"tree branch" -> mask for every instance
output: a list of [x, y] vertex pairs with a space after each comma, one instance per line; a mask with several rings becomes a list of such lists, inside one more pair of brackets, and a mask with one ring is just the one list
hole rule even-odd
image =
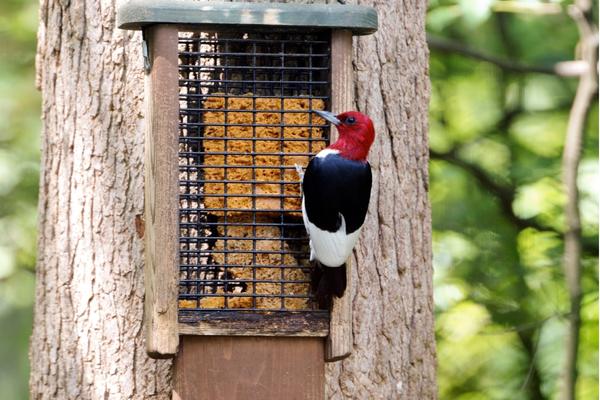
[[[561, 318], [569, 317], [570, 311], [564, 312], [555, 312], [541, 319], [535, 321], [531, 321], [508, 328], [500, 330], [494, 330], [480, 333], [480, 335], [486, 336], [499, 335], [514, 333], [522, 331], [529, 331], [541, 328], [541, 326], [551, 319], [556, 318]], [[586, 294], [587, 300], [584, 302], [582, 302], [582, 306], [590, 304], [598, 301], [598, 291], [592, 291], [587, 293]]]
[[563, 10], [560, 4], [552, 3], [541, 3], [537, 2], [535, 3], [531, 2], [527, 3], [520, 1], [513, 1], [506, 0], [502, 1], [497, 1], [493, 3], [491, 7], [494, 12], [513, 13], [519, 13], [541, 15], [551, 15], [562, 14]]
[[563, 154], [563, 181], [567, 197], [567, 202], [565, 206], [566, 230], [564, 237], [564, 273], [569, 294], [571, 311], [569, 315], [564, 372], [564, 381], [562, 399], [571, 400], [575, 398], [577, 375], [577, 358], [579, 343], [581, 297], [581, 279], [582, 267], [581, 262], [582, 240], [577, 181], [585, 123], [592, 102], [598, 87], [596, 72], [598, 43], [597, 30], [589, 20], [587, 14], [591, 9], [591, 2], [587, 0], [577, 0], [569, 9], [569, 14], [576, 24], [580, 34], [580, 41], [579, 46], [582, 60], [587, 64], [587, 72], [581, 76], [570, 113], [569, 118]]
[[548, 228], [542, 226], [532, 219], [523, 219], [517, 216], [514, 212], [512, 206], [515, 196], [514, 188], [503, 186], [494, 181], [480, 166], [462, 159], [456, 155], [457, 150], [453, 148], [450, 152], [444, 153], [439, 152], [430, 149], [430, 158], [444, 160], [465, 170], [471, 174], [479, 183], [483, 187], [495, 196], [499, 200], [501, 210], [505, 216], [509, 219], [511, 223], [521, 230], [530, 227], [540, 230], [547, 230]]
[[542, 382], [540, 373], [535, 362], [537, 354], [539, 342], [539, 337], [540, 333], [538, 332], [537, 340], [534, 341], [532, 331], [518, 331], [517, 334], [529, 358], [529, 369], [525, 380], [521, 389], [527, 388], [531, 400], [545, 400], [546, 398], [541, 390], [541, 382]]
[[587, 64], [580, 61], [569, 61], [559, 62], [551, 66], [536, 66], [523, 64], [504, 59], [478, 51], [458, 42], [442, 38], [429, 34], [426, 37], [430, 48], [442, 52], [456, 54], [493, 64], [501, 68], [512, 72], [521, 73], [538, 73], [554, 75], [565, 77], [577, 77], [586, 71]]
[[[459, 167], [470, 173], [478, 182], [485, 189], [498, 198], [501, 210], [504, 215], [517, 229], [522, 230], [528, 228], [532, 228], [541, 231], [548, 231], [556, 233], [558, 235], [562, 235], [565, 233], [550, 226], [544, 225], [532, 218], [524, 219], [515, 214], [512, 205], [515, 199], [515, 188], [512, 186], [505, 186], [498, 183], [486, 172], [478, 165], [462, 159], [457, 155], [458, 149], [455, 148], [446, 153], [438, 152], [434, 150], [430, 149], [430, 159], [434, 159], [443, 160]], [[598, 251], [598, 244], [596, 240], [582, 241], [584, 254], [597, 255]]]

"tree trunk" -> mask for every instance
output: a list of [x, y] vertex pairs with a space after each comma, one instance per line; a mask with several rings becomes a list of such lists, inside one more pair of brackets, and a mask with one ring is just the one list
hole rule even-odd
[[598, 82], [597, 70], [598, 56], [598, 28], [593, 25], [592, 4], [591, 0], [577, 0], [569, 9], [569, 13], [578, 28], [580, 36], [578, 47], [582, 59], [587, 65], [586, 71], [581, 75], [574, 100], [570, 111], [562, 161], [562, 178], [567, 199], [565, 206], [566, 230], [564, 236], [563, 268], [570, 301], [570, 311], [568, 315], [568, 325], [566, 335], [565, 358], [563, 377], [562, 400], [572, 400], [576, 398], [577, 390], [579, 345], [581, 324], [582, 278], [581, 247], [582, 236], [579, 203], [579, 190], [577, 185], [578, 171], [582, 150], [586, 122], [592, 102], [597, 98]]
[[[41, 0], [38, 60], [38, 83], [43, 92], [43, 151], [39, 214], [39, 252], [34, 330], [31, 342], [31, 398], [36, 399], [104, 398], [115, 399], [171, 398], [171, 361], [153, 361], [146, 356], [141, 322], [143, 306], [142, 242], [135, 233], [135, 217], [143, 211], [143, 78], [140, 36], [116, 29], [114, 2], [53, 0]], [[327, 398], [384, 399], [432, 399], [436, 397], [430, 228], [430, 216], [427, 196], [428, 180], [427, 106], [429, 97], [428, 54], [425, 39], [425, 1], [398, 1], [372, 4], [379, 9], [380, 28], [376, 35], [356, 39], [354, 56], [357, 108], [373, 117], [378, 137], [369, 157], [375, 177], [369, 214], [354, 261], [354, 352], [348, 359], [327, 365]]]
[[354, 55], [357, 109], [369, 115], [375, 123], [376, 139], [369, 156], [374, 175], [370, 209], [353, 259], [355, 290], [353, 294], [354, 348], [352, 355], [342, 362], [327, 364], [327, 399], [432, 399], [436, 397], [435, 354], [431, 252], [431, 227], [428, 197], [428, 153], [427, 126], [429, 93], [428, 56], [425, 33], [426, 2], [405, 0], [389, 2], [368, 1], [363, 3], [378, 8], [379, 30], [375, 35], [355, 38]]
[[146, 356], [141, 322], [143, 310], [143, 246], [135, 231], [136, 215], [143, 212], [143, 163], [144, 143], [142, 111], [144, 87], [140, 35], [116, 29], [114, 2], [42, 0], [41, 4], [38, 53], [38, 84], [43, 94], [42, 167], [39, 206], [39, 232], [36, 301], [33, 333], [30, 352], [31, 362], [30, 390], [32, 399], [170, 399], [171, 361], [155, 361]]

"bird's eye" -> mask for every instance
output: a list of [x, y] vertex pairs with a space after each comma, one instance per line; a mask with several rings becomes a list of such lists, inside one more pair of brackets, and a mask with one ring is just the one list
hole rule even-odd
[[349, 124], [354, 124], [356, 121], [354, 117], [349, 117], [347, 118], [346, 118], [345, 122]]

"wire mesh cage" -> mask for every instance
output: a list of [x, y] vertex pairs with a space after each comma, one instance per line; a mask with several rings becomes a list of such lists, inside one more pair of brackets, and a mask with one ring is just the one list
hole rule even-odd
[[310, 275], [308, 239], [302, 222], [300, 176], [296, 166], [306, 167], [311, 156], [328, 145], [329, 126], [312, 111], [328, 109], [330, 92], [330, 32], [280, 33], [251, 31], [235, 33], [179, 33], [178, 49], [179, 65], [179, 184], [180, 190], [179, 213], [179, 322], [191, 322], [226, 314], [320, 313], [310, 294]]

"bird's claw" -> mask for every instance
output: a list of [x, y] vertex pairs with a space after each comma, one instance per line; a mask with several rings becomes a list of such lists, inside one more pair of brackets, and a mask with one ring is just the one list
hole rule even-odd
[[295, 164], [295, 168], [300, 178], [300, 180], [303, 180], [304, 174], [304, 170], [302, 166], [298, 164]]

